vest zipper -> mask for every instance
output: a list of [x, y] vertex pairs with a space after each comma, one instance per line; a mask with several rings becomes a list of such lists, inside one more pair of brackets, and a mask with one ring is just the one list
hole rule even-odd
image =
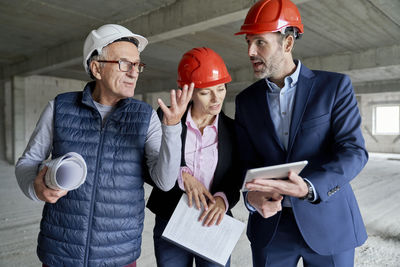
[[95, 196], [97, 188], [97, 180], [98, 176], [99, 168], [100, 155], [102, 155], [103, 146], [104, 132], [105, 127], [107, 123], [107, 121], [103, 124], [101, 120], [101, 123], [100, 140], [96, 161], [96, 166], [95, 173], [93, 181], [93, 188], [91, 196], [91, 203], [89, 216], [88, 229], [87, 239], [86, 244], [85, 251], [84, 266], [88, 266], [89, 248], [91, 237], [92, 224], [94, 207], [95, 201]]

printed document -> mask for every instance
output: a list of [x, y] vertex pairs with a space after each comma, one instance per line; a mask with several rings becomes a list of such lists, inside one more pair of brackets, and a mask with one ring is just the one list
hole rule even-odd
[[194, 205], [190, 208], [188, 205], [188, 198], [186, 194], [183, 194], [179, 202], [162, 235], [162, 237], [212, 262], [225, 266], [228, 259], [241, 235], [245, 227], [244, 223], [225, 214], [223, 219], [220, 225], [207, 226], [203, 226], [203, 221], [198, 222], [198, 218], [202, 215], [203, 209], [199, 210]]

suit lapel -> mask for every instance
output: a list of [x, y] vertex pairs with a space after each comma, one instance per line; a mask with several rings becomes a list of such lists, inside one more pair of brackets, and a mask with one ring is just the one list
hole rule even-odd
[[230, 158], [230, 155], [227, 153], [231, 153], [231, 146], [230, 142], [231, 142], [230, 137], [228, 133], [229, 129], [228, 130], [225, 124], [225, 116], [223, 112], [221, 111], [218, 122], [218, 159], [216, 169], [214, 173], [214, 178], [212, 183], [211, 188], [212, 193], [214, 193], [213, 189], [213, 185], [218, 184], [219, 180], [222, 179], [221, 172], [222, 169], [224, 169], [223, 165], [227, 162], [225, 161]]
[[191, 104], [189, 104], [184, 114], [181, 119], [182, 130], [181, 133], [181, 140], [182, 144], [181, 149], [181, 167], [186, 166], [185, 155], [185, 145], [186, 141], [187, 129], [186, 120], [189, 108], [191, 108]]
[[288, 146], [288, 155], [289, 155], [295, 140], [297, 134], [299, 129], [300, 123], [304, 114], [310, 95], [314, 85], [314, 75], [312, 71], [307, 68], [302, 64], [296, 90], [294, 104], [292, 114], [290, 129], [289, 141]]

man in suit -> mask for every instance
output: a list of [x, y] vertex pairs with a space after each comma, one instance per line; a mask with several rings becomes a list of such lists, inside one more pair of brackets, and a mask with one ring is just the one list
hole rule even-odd
[[256, 179], [246, 184], [249, 192], [244, 194], [246, 205], [250, 211], [247, 234], [252, 246], [253, 266], [297, 266], [299, 259], [303, 259], [304, 266], [338, 266], [342, 267], [354, 265], [354, 249], [365, 242], [367, 235], [350, 182], [361, 170], [369, 159], [360, 128], [361, 120], [350, 79], [346, 75], [330, 72], [310, 70], [291, 56], [295, 41], [303, 34], [303, 27], [298, 9], [290, 0], [262, 0], [255, 3], [249, 11], [239, 34], [244, 34], [248, 45], [248, 52], [255, 75], [259, 80], [240, 93], [236, 99], [236, 126], [243, 173], [248, 169], [304, 160], [310, 162], [299, 175], [289, 172], [286, 180]]

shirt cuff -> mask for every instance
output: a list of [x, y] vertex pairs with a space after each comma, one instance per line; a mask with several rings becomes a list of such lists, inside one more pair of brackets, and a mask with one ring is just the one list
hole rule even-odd
[[225, 213], [227, 212], [229, 208], [229, 204], [227, 200], [227, 198], [225, 194], [226, 193], [220, 192], [216, 192], [213, 196], [215, 197], [219, 196], [217, 197], [221, 197], [224, 201], [226, 209], [225, 208]]
[[181, 190], [185, 191], [185, 189], [183, 181], [182, 172], [184, 172], [188, 173], [193, 176], [193, 173], [189, 167], [185, 166], [181, 167], [180, 168], [178, 179], [178, 184]]
[[38, 198], [34, 189], [34, 181], [31, 181], [33, 182], [29, 184], [29, 186], [28, 191], [30, 196], [32, 200], [40, 202], [44, 202]]
[[244, 201], [246, 207], [251, 213], [256, 212], [256, 209], [248, 202], [247, 198], [248, 194], [246, 192], [245, 196]]
[[166, 134], [171, 134], [169, 133], [174, 134], [178, 133], [180, 134], [182, 127], [181, 123], [179, 122], [178, 124], [174, 125], [166, 125], [162, 123], [161, 122], [162, 132]]
[[313, 184], [306, 178], [302, 178], [305, 180], [311, 185], [313, 191], [314, 197], [314, 199], [308, 201], [310, 202], [311, 202], [311, 203], [316, 201], [318, 199], [318, 195]]

